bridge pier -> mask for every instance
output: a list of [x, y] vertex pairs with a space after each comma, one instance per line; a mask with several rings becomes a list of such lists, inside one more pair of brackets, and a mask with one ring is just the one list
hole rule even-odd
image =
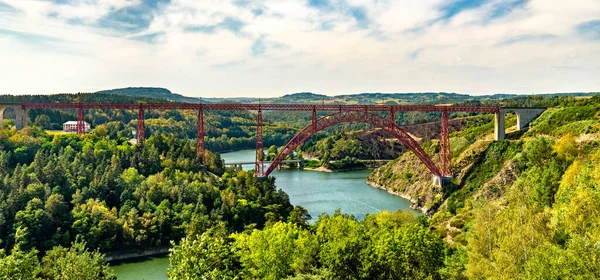
[[496, 141], [500, 141], [505, 139], [505, 118], [506, 110], [502, 109], [500, 109], [495, 115], [495, 120], [494, 137]]
[[206, 164], [205, 156], [205, 152], [204, 147], [205, 149], [204, 136], [203, 115], [203, 111], [201, 108], [198, 112], [198, 122], [196, 145], [196, 154], [201, 158], [202, 162], [202, 164]]
[[79, 135], [85, 134], [85, 125], [84, 116], [84, 112], [83, 108], [78, 108], [78, 116], [76, 128], [77, 132], [77, 134], [81, 134]]
[[441, 132], [440, 139], [440, 150], [439, 155], [441, 162], [441, 167], [442, 175], [447, 177], [451, 176], [451, 161], [450, 144], [449, 140], [448, 121], [448, 111], [443, 111], [442, 114]]
[[4, 105], [0, 105], [0, 126], [3, 122], [4, 118], [4, 113], [6, 109], [11, 108], [14, 110], [15, 114], [15, 125], [17, 130], [23, 129], [27, 125], [28, 117], [28, 111], [19, 104], [6, 104]]
[[27, 126], [28, 114], [27, 109], [19, 108], [17, 109], [15, 109], [16, 115], [16, 127], [17, 129], [21, 129]]
[[443, 187], [450, 183], [450, 182], [452, 179], [452, 177], [444, 176], [433, 175], [433, 184], [439, 186], [439, 187]]
[[262, 111], [259, 107], [257, 119], [256, 143], [256, 147], [255, 170], [255, 176], [260, 177], [265, 177], [264, 164], [263, 138], [263, 126]]
[[145, 138], [145, 123], [144, 119], [145, 119], [143, 106], [140, 102], [138, 113], [137, 134], [137, 143], [140, 144], [144, 142]]

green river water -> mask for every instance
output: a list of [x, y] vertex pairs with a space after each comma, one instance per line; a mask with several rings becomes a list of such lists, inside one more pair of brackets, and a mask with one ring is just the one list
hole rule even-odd
[[[410, 201], [372, 187], [366, 184], [365, 179], [372, 172], [368, 170], [331, 173], [299, 170], [291, 170], [283, 169], [279, 171], [275, 171], [270, 175], [276, 177], [276, 185], [287, 193], [293, 205], [300, 205], [307, 209], [314, 220], [323, 212], [331, 214], [338, 208], [344, 213], [351, 214], [360, 219], [370, 213], [375, 213], [385, 210], [393, 211], [402, 210], [414, 213], [419, 213], [410, 208]], [[168, 256], [145, 258], [130, 260], [112, 265], [119, 279], [167, 279], [165, 273], [168, 266]], [[255, 150], [243, 150], [222, 154], [222, 158], [227, 162], [244, 162], [253, 161], [255, 156]], [[244, 169], [254, 168], [253, 164], [244, 167]]]

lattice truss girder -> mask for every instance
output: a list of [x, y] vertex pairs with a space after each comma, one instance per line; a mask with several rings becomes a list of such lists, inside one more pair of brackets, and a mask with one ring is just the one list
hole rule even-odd
[[323, 117], [312, 123], [304, 128], [299, 132], [288, 142], [269, 166], [262, 176], [267, 176], [288, 156], [301, 144], [317, 132], [334, 125], [347, 122], [363, 122], [382, 129], [396, 138], [404, 145], [412, 151], [426, 166], [432, 173], [438, 176], [443, 175], [436, 166], [429, 156], [412, 137], [393, 122], [390, 118], [386, 119], [378, 115], [361, 110], [362, 111], [343, 111], [334, 113]]
[[[451, 166], [448, 133], [448, 112], [472, 112], [495, 113], [500, 112], [500, 106], [446, 106], [424, 105], [342, 105], [324, 104], [320, 105], [300, 104], [203, 104], [178, 103], [74, 103], [44, 103], [22, 102], [22, 109], [43, 108], [66, 109], [78, 109], [77, 133], [85, 134], [84, 109], [138, 109], [138, 143], [143, 142], [145, 137], [144, 109], [169, 110], [198, 110], [198, 137], [196, 150], [204, 162], [204, 143], [203, 110], [258, 110], [256, 175], [261, 176], [267, 176], [283, 159], [277, 158], [278, 162], [273, 162], [265, 172], [264, 168], [262, 132], [262, 110], [305, 111], [313, 111], [313, 122], [297, 134], [282, 150], [282, 154], [286, 153], [284, 158], [309, 137], [318, 131], [335, 124], [346, 122], [364, 122], [383, 129], [397, 138], [406, 146], [413, 151], [434, 174], [440, 176], [451, 176]], [[434, 164], [417, 142], [395, 124], [394, 117], [394, 112], [442, 112], [442, 126], [440, 146], [440, 152], [441, 172]], [[317, 111], [337, 111], [317, 120]], [[387, 120], [375, 114], [377, 112], [389, 112]]]

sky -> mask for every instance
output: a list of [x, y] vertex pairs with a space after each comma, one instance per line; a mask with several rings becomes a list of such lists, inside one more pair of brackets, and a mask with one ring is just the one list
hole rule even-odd
[[285, 0], [0, 0], [0, 94], [41, 94], [83, 92], [134, 86], [163, 87], [183, 95], [205, 97], [268, 97], [297, 92], [312, 92], [330, 95], [369, 92], [456, 92], [469, 94], [583, 92], [600, 91], [600, 0]]

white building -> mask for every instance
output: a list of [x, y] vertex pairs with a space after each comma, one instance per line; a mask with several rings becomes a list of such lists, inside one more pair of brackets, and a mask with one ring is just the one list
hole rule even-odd
[[[76, 132], [77, 130], [77, 121], [68, 121], [63, 124], [63, 131], [70, 132]], [[90, 124], [86, 122], [84, 122], [85, 132], [89, 131], [91, 128]]]

